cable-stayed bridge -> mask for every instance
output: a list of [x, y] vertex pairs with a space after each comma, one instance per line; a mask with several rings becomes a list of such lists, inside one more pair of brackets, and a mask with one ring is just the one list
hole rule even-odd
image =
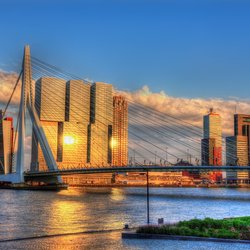
[[[43, 62], [35, 57], [31, 57], [29, 46], [25, 46], [22, 67], [11, 96], [4, 111], [5, 116], [14, 93], [21, 80], [21, 86], [19, 112], [17, 120], [15, 142], [17, 146], [15, 165], [11, 174], [0, 175], [0, 181], [7, 181], [15, 183], [21, 183], [27, 180], [40, 180], [51, 183], [62, 183], [62, 175], [83, 174], [89, 174], [123, 172], [137, 172], [206, 171], [250, 171], [249, 166], [199, 166], [201, 161], [201, 139], [203, 135], [202, 129], [186, 122], [178, 118], [162, 112], [134, 100], [127, 95], [126, 98], [128, 102], [129, 110], [128, 114], [129, 124], [129, 142], [128, 147], [130, 156], [126, 163], [119, 166], [111, 162], [101, 161], [96, 160], [103, 157], [101, 153], [102, 149], [101, 143], [97, 141], [92, 145], [92, 149], [94, 157], [85, 164], [80, 167], [77, 164], [71, 163], [71, 167], [65, 168], [60, 166], [55, 158], [55, 154], [58, 154], [58, 150], [50, 147], [49, 139], [54, 137], [54, 130], [47, 130], [47, 136], [43, 128], [43, 125], [39, 117], [39, 106], [42, 101], [34, 97], [36, 92], [42, 90], [42, 85], [38, 84], [34, 85], [34, 82], [44, 77], [58, 79], [53, 81], [54, 90], [53, 99], [50, 94], [51, 89], [43, 89], [43, 92], [46, 96], [48, 105], [53, 105], [57, 108], [61, 101], [61, 93], [55, 91], [62, 83], [62, 79], [67, 80], [73, 79], [77, 81], [82, 81], [87, 85], [91, 85], [92, 83], [66, 72], [62, 71], [56, 67]], [[41, 149], [46, 169], [40, 169], [33, 165], [27, 166], [24, 158], [26, 143], [25, 137], [27, 134], [27, 119], [31, 124], [34, 137], [32, 141], [36, 147]], [[90, 109], [89, 113], [80, 113], [78, 107], [83, 104], [76, 98], [72, 106], [72, 111], [75, 117], [83, 116], [91, 118], [86, 123], [97, 118], [100, 125], [97, 129], [101, 134], [104, 126], [112, 123], [111, 119], [113, 115], [112, 110], [106, 110], [106, 115], [100, 113], [98, 118], [94, 117]], [[186, 159], [190, 166], [178, 166], [182, 159]], [[103, 139], [105, 145], [109, 144], [108, 139]], [[53, 116], [61, 115], [55, 110]], [[93, 96], [90, 96], [90, 102], [93, 102]], [[69, 135], [67, 141], [73, 140]], [[104, 92], [103, 100], [108, 93]], [[46, 116], [53, 115], [47, 112]], [[105, 106], [105, 103], [100, 104]]]

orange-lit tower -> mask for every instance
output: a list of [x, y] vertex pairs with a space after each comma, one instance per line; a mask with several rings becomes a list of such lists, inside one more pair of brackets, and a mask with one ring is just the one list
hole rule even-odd
[[128, 104], [124, 96], [114, 96], [113, 99], [113, 118], [112, 139], [111, 143], [112, 153], [112, 165], [115, 166], [123, 166], [127, 165], [128, 157]]

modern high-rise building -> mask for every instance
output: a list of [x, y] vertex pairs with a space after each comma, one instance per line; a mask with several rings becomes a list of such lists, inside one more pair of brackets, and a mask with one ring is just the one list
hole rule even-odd
[[88, 135], [89, 135], [88, 148], [88, 162], [93, 166], [106, 166], [111, 164], [112, 162], [111, 142], [112, 136], [113, 114], [113, 104], [112, 89], [112, 85], [101, 82], [95, 82], [91, 87], [91, 107], [90, 118], [91, 122], [89, 126]]
[[[65, 122], [65, 108], [66, 88], [66, 84], [64, 80], [56, 78], [48, 77], [44, 77], [37, 80], [35, 84], [35, 100], [34, 104], [39, 118], [46, 137], [50, 146], [53, 156], [57, 161], [58, 136], [58, 122]], [[36, 170], [46, 170], [47, 166], [40, 146], [34, 133], [32, 135], [32, 148], [31, 165], [31, 169]]]
[[[226, 157], [227, 163], [228, 165], [241, 166], [248, 166], [250, 163], [250, 115], [242, 114], [235, 114], [234, 117], [234, 136], [228, 137], [226, 139]], [[239, 172], [228, 172], [227, 175], [227, 179], [237, 179], [238, 182], [243, 181], [247, 179], [249, 179], [249, 172], [247, 171]]]
[[214, 152], [215, 144], [215, 139], [213, 138], [205, 138], [207, 139], [202, 139], [201, 144], [202, 142], [202, 165], [207, 165], [212, 166], [217, 164], [214, 164], [214, 159], [217, 159], [218, 156], [215, 156], [214, 153], [218, 153], [219, 152]]
[[114, 96], [113, 99], [113, 120], [112, 139], [111, 143], [112, 153], [112, 165], [115, 166], [126, 166], [128, 161], [128, 104], [124, 96]]
[[248, 145], [248, 150], [247, 148], [248, 154], [248, 164], [246, 165], [249, 165], [250, 161], [250, 115], [240, 114], [235, 114], [234, 117], [234, 135], [237, 136], [245, 136], [247, 137]]
[[13, 118], [9, 117], [3, 119], [2, 115], [2, 111], [0, 109], [0, 172], [7, 174], [12, 172], [13, 160]]
[[66, 88], [65, 81], [61, 79], [49, 77], [44, 77], [39, 79], [36, 83], [35, 90], [35, 106], [39, 117], [41, 121], [65, 122], [65, 108]]
[[84, 81], [78, 80], [71, 80], [66, 83], [66, 93], [65, 120], [69, 122], [78, 122], [86, 124], [89, 124], [90, 120], [90, 84], [86, 84], [82, 82]]
[[[47, 77], [39, 79], [36, 83], [36, 94], [35, 99], [36, 107], [40, 120], [42, 126], [54, 157], [57, 163], [59, 168], [64, 167], [81, 166], [87, 163], [87, 153], [88, 131], [88, 127], [90, 119], [90, 86], [78, 80], [73, 80], [66, 82], [60, 79]], [[45, 160], [41, 149], [33, 132], [32, 145], [32, 162], [31, 167], [34, 169], [39, 169], [43, 170], [47, 168]]]
[[[235, 135], [237, 136], [231, 136], [226, 138], [226, 159], [227, 165], [236, 166], [247, 166], [248, 164], [248, 140], [247, 136]], [[248, 174], [247, 170], [242, 172], [227, 172], [227, 179], [231, 180], [235, 180], [237, 179], [239, 180], [248, 179]]]
[[[58, 138], [58, 122], [50, 121], [42, 120], [44, 121], [40, 121], [41, 124], [46, 137], [51, 150], [55, 160], [57, 160], [57, 156]], [[34, 170], [47, 170], [47, 166], [43, 154], [42, 150], [39, 144], [34, 132], [33, 131], [32, 138], [32, 146], [31, 165], [31, 169]]]
[[75, 166], [79, 166], [83, 167], [87, 162], [87, 151], [88, 133], [88, 125], [84, 123], [76, 122], [66, 122], [62, 123], [59, 123], [58, 138], [58, 148], [57, 159], [59, 167], [61, 166], [65, 168], [73, 165]]
[[215, 166], [221, 166], [222, 164], [222, 134], [221, 119], [220, 115], [214, 112], [211, 108], [209, 114], [204, 116], [203, 119], [203, 125], [204, 137], [202, 140], [202, 165]]
[[[90, 85], [78, 80], [71, 80], [67, 82], [61, 79], [46, 77], [38, 80], [35, 85], [35, 97], [34, 101], [38, 116], [54, 157], [59, 168], [83, 167], [87, 165], [96, 166], [101, 166], [114, 165], [118, 166], [127, 165], [128, 151], [128, 105], [124, 97], [119, 96], [113, 97], [113, 92], [112, 85], [100, 82]], [[33, 132], [32, 143], [32, 169], [41, 170], [47, 169], [46, 163], [40, 146], [37, 142], [37, 138]], [[80, 176], [74, 176], [74, 180], [78, 179], [81, 182], [85, 179]]]

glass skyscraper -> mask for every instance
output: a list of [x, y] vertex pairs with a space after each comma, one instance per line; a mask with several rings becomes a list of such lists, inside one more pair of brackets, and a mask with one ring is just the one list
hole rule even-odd
[[209, 114], [204, 116], [203, 119], [203, 131], [204, 137], [202, 140], [202, 165], [213, 166], [218, 166], [222, 165], [222, 134], [221, 119], [220, 115], [214, 112], [211, 108]]
[[[234, 136], [228, 137], [226, 139], [226, 155], [227, 165], [242, 166], [248, 166], [250, 162], [250, 115], [242, 114], [235, 114], [234, 117]], [[238, 181], [243, 181], [247, 179], [249, 179], [249, 172], [247, 171], [242, 171], [240, 172], [228, 172], [227, 174], [227, 178], [232, 180], [234, 179], [238, 179]]]

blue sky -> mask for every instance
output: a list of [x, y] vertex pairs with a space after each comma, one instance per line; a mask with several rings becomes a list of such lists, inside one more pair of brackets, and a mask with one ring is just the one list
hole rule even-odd
[[157, 92], [163, 90], [171, 96], [212, 98], [217, 97], [227, 98], [231, 96], [242, 98], [250, 98], [250, 1], [232, 0], [206, 0], [200, 1], [186, 0], [146, 1], [98, 0], [87, 1], [67, 0], [34, 1], [22, 0], [0, 0], [0, 69], [18, 71], [24, 44], [30, 44], [33, 56], [62, 68], [79, 76], [97, 81], [105, 81], [113, 84], [120, 89], [135, 90], [147, 84], [152, 91]]

